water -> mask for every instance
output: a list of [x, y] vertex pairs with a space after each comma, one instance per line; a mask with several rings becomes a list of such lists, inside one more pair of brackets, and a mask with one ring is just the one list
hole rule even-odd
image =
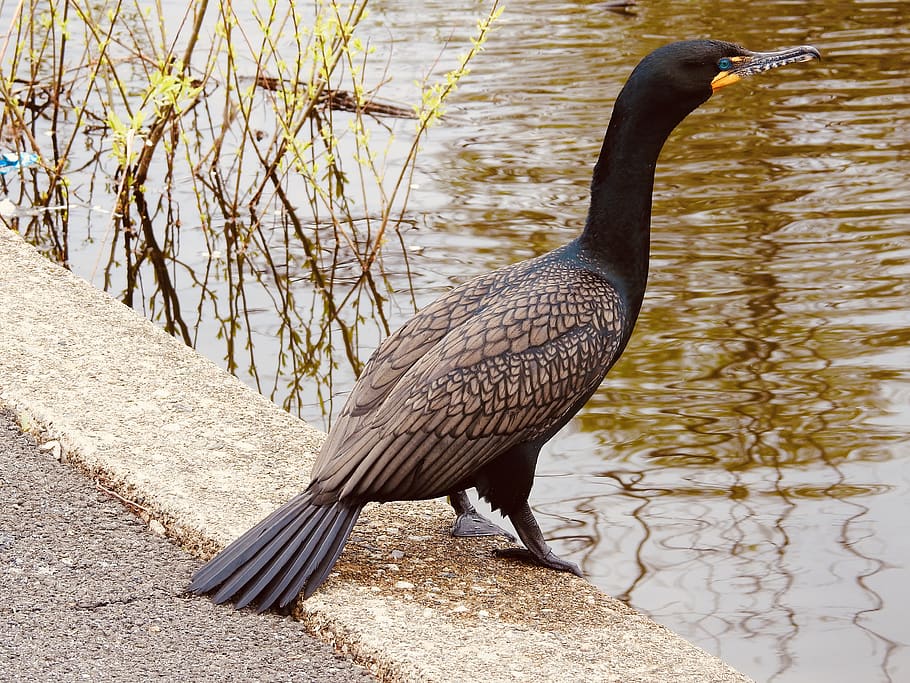
[[[645, 52], [672, 39], [705, 36], [734, 40], [756, 51], [809, 43], [822, 50], [824, 62], [792, 66], [723, 90], [682, 124], [664, 148], [655, 185], [651, 278], [637, 330], [623, 358], [579, 416], [544, 449], [531, 502], [556, 552], [580, 564], [591, 581], [762, 682], [910, 680], [910, 602], [906, 588], [910, 579], [910, 309], [908, 297], [910, 210], [910, 19], [903, 1], [742, 3], [724, 0], [663, 3], [642, 1], [634, 14], [609, 13], [602, 5], [549, 1], [509, 5], [497, 31], [420, 155], [402, 253], [389, 249], [386, 279], [396, 293], [382, 308], [393, 328], [452, 284], [486, 270], [545, 252], [573, 238], [584, 219], [591, 171], [614, 98], [629, 71]], [[223, 306], [191, 324], [197, 348], [310, 421], [326, 424], [317, 391], [337, 410], [354, 378], [344, 354], [317, 357], [316, 379], [304, 378], [295, 397], [288, 365], [276, 360], [290, 352], [273, 302], [252, 285], [246, 310]], [[372, 5], [377, 62], [394, 77], [382, 95], [406, 101], [448, 38], [463, 44], [484, 4], [427, 2], [415, 13], [411, 4], [390, 0]], [[70, 235], [72, 267], [98, 284], [99, 219], [83, 209], [96, 241]], [[365, 359], [385, 332], [365, 303], [354, 346]], [[202, 269], [209, 260], [204, 241], [185, 228], [180, 234], [180, 259]], [[254, 349], [226, 343], [226, 319], [239, 309]], [[182, 305], [191, 319], [198, 302], [188, 277], [175, 270]], [[161, 304], [148, 277], [139, 309], [160, 317]], [[208, 285], [235, 302], [240, 288], [217, 277]], [[311, 287], [305, 273], [292, 274], [304, 310]], [[192, 226], [194, 203], [177, 192], [184, 225]], [[310, 312], [298, 309], [291, 324], [304, 325]], [[78, 206], [69, 220], [78, 233]]]

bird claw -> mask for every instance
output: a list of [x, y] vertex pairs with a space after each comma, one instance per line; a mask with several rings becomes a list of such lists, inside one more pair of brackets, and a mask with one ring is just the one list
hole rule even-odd
[[577, 564], [562, 559], [550, 550], [545, 556], [541, 557], [524, 548], [505, 548], [494, 550], [495, 554], [499, 557], [513, 559], [530, 564], [534, 564], [558, 571], [574, 574], [579, 577], [584, 577], [581, 571]]

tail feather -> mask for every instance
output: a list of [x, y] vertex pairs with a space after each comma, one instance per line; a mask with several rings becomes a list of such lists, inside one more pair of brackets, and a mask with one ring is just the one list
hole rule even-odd
[[317, 548], [313, 548], [315, 539], [310, 539], [301, 552], [296, 555], [291, 562], [287, 563], [282, 573], [268, 586], [262, 600], [283, 606], [288, 604], [299, 594], [305, 585], [309, 593], [305, 594], [305, 598], [312, 594], [325, 579], [325, 575], [317, 576], [317, 570], [327, 562], [330, 568], [334, 565], [347, 540], [357, 516], [346, 515], [344, 509], [333, 510], [332, 519], [324, 522], [329, 527], [323, 538], [328, 539], [328, 543], [323, 543]]
[[260, 612], [276, 606], [284, 608], [306, 587], [306, 597], [312, 594], [325, 579], [341, 553], [363, 506], [337, 501], [323, 506], [313, 504], [309, 493], [304, 492], [288, 502], [240, 537], [196, 572], [186, 591], [198, 594], [215, 592], [213, 599], [218, 604], [233, 599], [237, 609], [255, 601]]
[[302, 528], [298, 528], [296, 521], [302, 518], [299, 516], [288, 520], [265, 546], [243, 563], [220, 587], [213, 598], [216, 603], [221, 603], [243, 591], [241, 595], [234, 599], [235, 605], [238, 609], [247, 605], [281, 568], [283, 560], [289, 552], [293, 552], [300, 545], [293, 542], [304, 532], [312, 532], [314, 528], [318, 528], [322, 519], [325, 515], [325, 509], [319, 507], [311, 517], [303, 518], [305, 522]]
[[187, 590], [196, 593], [206, 593], [223, 582], [223, 569], [228, 565], [240, 566], [257, 553], [298, 514], [302, 514], [307, 502], [302, 493], [276, 510], [225, 548], [214, 558], [195, 573]]
[[[319, 536], [313, 536], [312, 532], [324, 519], [327, 511], [331, 511], [331, 508], [324, 508], [306, 522], [304, 526], [298, 529], [291, 525], [287, 528], [291, 533], [277, 536], [270, 546], [274, 544], [279, 553], [270, 558], [266, 555], [271, 548], [264, 549], [260, 556], [260, 562], [247, 562], [247, 579], [238, 585], [238, 590], [243, 586], [248, 586], [234, 601], [235, 607], [242, 608], [248, 604], [274, 582], [276, 576], [286, 572], [289, 564], [306, 560], [317, 544], [321, 540]], [[263, 561], [262, 554], [268, 558], [268, 563]], [[255, 577], [255, 581], [250, 582], [250, 577]], [[305, 547], [300, 547], [308, 540]]]
[[[275, 603], [274, 594], [276, 585], [286, 585], [294, 576], [301, 575], [304, 582], [310, 574], [305, 568], [313, 562], [313, 553], [319, 553], [326, 540], [333, 537], [333, 531], [330, 525], [332, 519], [345, 509], [337, 506], [320, 508], [318, 513], [312, 518], [287, 542], [282, 547], [280, 553], [256, 574], [256, 581], [250, 584], [244, 592], [233, 603], [238, 608], [247, 606], [254, 598], [259, 602], [260, 612], [264, 611], [262, 604], [271, 604]], [[282, 607], [295, 598], [296, 593], [278, 605]], [[314, 534], [314, 529], [321, 529], [320, 533]]]
[[[309, 598], [326, 578], [342, 551], [356, 521], [356, 518], [340, 518], [339, 530], [313, 572], [305, 587], [301, 583], [299, 590], [304, 587], [304, 599]], [[291, 600], [286, 592], [283, 600]]]

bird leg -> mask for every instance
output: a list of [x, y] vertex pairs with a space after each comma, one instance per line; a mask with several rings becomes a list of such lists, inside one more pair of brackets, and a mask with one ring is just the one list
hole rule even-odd
[[547, 544], [528, 504], [524, 502], [518, 509], [508, 514], [521, 540], [527, 548], [510, 548], [497, 550], [496, 554], [501, 557], [511, 558], [544, 566], [559, 571], [569, 572], [578, 576], [582, 576], [581, 570], [576, 564], [559, 558]]
[[504, 536], [510, 540], [515, 541], [515, 536], [503, 529], [478, 513], [471, 503], [465, 491], [461, 490], [450, 494], [448, 498], [449, 502], [455, 511], [457, 516], [451, 530], [452, 536], [461, 537]]

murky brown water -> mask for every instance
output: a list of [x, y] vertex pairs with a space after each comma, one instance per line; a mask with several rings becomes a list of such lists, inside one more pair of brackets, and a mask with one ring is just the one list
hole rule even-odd
[[701, 35], [729, 38], [758, 50], [810, 42], [823, 51], [825, 62], [722, 92], [683, 124], [664, 149], [656, 184], [650, 290], [627, 354], [582, 414], [546, 448], [533, 498], [549, 536], [594, 582], [762, 681], [902, 680], [910, 677], [906, 583], [910, 575], [908, 460], [910, 456], [910, 300], [906, 277], [910, 263], [910, 77], [910, 8], [899, 2], [643, 3], [635, 16], [622, 18], [591, 5], [540, 2], [510, 14], [459, 99], [465, 121], [434, 135], [447, 143], [437, 170], [423, 157], [435, 192], [452, 197], [434, 209], [432, 228], [481, 240], [475, 255], [461, 251], [460, 269], [480, 270], [545, 251], [571, 238], [584, 216], [587, 181], [613, 97], [636, 57], [666, 40]]
[[[531, 501], [556, 551], [581, 564], [590, 580], [761, 681], [910, 681], [910, 329], [910, 8], [903, 0], [749, 3], [731, 1], [641, 2], [635, 14], [615, 14], [596, 4], [547, 1], [509, 5], [497, 31], [423, 151], [410, 205], [415, 227], [404, 232], [413, 295], [403, 259], [390, 254], [385, 271], [398, 294], [384, 309], [393, 328], [450, 285], [482, 271], [547, 251], [573, 238], [585, 216], [588, 181], [615, 94], [640, 56], [670, 39], [704, 36], [733, 40], [758, 50], [810, 43], [822, 50], [824, 63], [799, 65], [726, 89], [682, 124], [664, 149], [655, 189], [651, 277], [645, 305], [628, 351], [587, 407], [544, 451]], [[430, 2], [414, 13], [412, 4], [389, 0], [371, 6], [380, 63], [393, 36], [389, 68], [395, 78], [382, 95], [413, 99], [412, 81], [422, 76], [449, 36], [463, 41], [485, 5]], [[273, 372], [284, 346], [272, 303], [260, 291], [248, 305], [254, 352], [232, 350], [240, 376], [252, 381], [251, 364], [265, 393], [314, 422], [324, 419], [316, 391], [344, 398], [353, 376], [340, 357], [328, 383], [305, 379], [295, 398], [290, 375]], [[197, 348], [219, 362], [225, 358], [224, 326], [207, 318], [196, 323]], [[73, 268], [87, 278], [95, 269], [98, 249], [73, 236]], [[182, 231], [182, 260], [205, 266], [205, 244]], [[364, 358], [379, 340], [381, 325], [364, 323], [357, 339]], [[186, 277], [179, 284], [191, 313], [195, 303]], [[300, 276], [301, 301], [310, 285]]]

